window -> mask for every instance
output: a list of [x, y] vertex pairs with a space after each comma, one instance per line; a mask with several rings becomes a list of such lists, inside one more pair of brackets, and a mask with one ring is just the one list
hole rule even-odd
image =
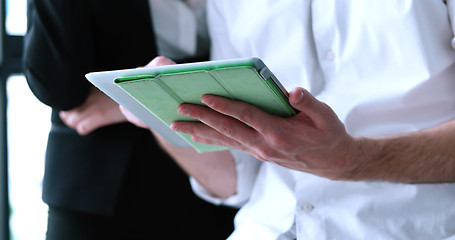
[[26, 6], [27, 0], [6, 0], [6, 30], [7, 34], [12, 35], [24, 35], [26, 31], [27, 24], [26, 21]]
[[[8, 78], [6, 86], [8, 102], [7, 115], [8, 167], [9, 199], [11, 215], [10, 216], [10, 239], [16, 240], [37, 239], [45, 239], [45, 234], [47, 222], [47, 206], [41, 201], [41, 185], [44, 168], [44, 156], [47, 140], [47, 136], [50, 126], [50, 109], [38, 101], [31, 92], [23, 75], [15, 75]], [[6, 32], [10, 35], [24, 35], [26, 30], [26, 4], [27, 0], [6, 0]]]
[[8, 165], [9, 187], [9, 197], [11, 213], [10, 220], [10, 238], [15, 240], [40, 239], [45, 239], [45, 234], [47, 223], [47, 206], [41, 201], [41, 185], [44, 168], [44, 157], [47, 140], [47, 136], [50, 126], [50, 109], [37, 100], [29, 89], [24, 76], [13, 76], [8, 79], [7, 84], [8, 108], [7, 112], [8, 134]]

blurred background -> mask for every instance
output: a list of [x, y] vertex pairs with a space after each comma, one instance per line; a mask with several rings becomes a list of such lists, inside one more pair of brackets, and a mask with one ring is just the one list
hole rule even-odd
[[[2, 119], [1, 139], [2, 151], [1, 166], [0, 164], [2, 191], [0, 197], [2, 202], [0, 235], [0, 240], [10, 239], [15, 240], [38, 240], [45, 239], [47, 216], [47, 206], [41, 201], [41, 184], [44, 168], [44, 158], [47, 136], [50, 126], [50, 109], [38, 101], [30, 91], [24, 77], [20, 74], [20, 70], [11, 72], [12, 64], [19, 65], [5, 56], [11, 48], [20, 48], [22, 37], [26, 31], [26, 0], [2, 0], [2, 38], [0, 42], [2, 46], [1, 77], [1, 85], [2, 97], [0, 103], [3, 110]], [[14, 40], [17, 44], [12, 44], [13, 41], [6, 41], [5, 39]]]

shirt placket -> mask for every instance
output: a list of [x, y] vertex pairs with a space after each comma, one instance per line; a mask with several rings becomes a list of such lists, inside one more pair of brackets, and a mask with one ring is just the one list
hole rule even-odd
[[313, 0], [311, 4], [311, 18], [314, 41], [318, 61], [324, 76], [325, 80], [332, 79], [332, 77], [335, 72], [335, 65], [338, 59], [338, 55], [339, 43], [337, 39], [337, 35], [338, 31], [337, 27], [335, 5], [335, 1], [325, 0]]
[[[313, 0], [311, 3], [311, 21], [314, 45], [316, 50], [316, 58], [319, 62], [319, 65], [323, 74], [325, 81], [332, 79], [335, 72], [336, 63], [338, 58], [337, 53], [338, 46], [337, 37], [337, 31], [335, 9], [335, 1], [327, 0]], [[324, 239], [327, 235], [323, 230], [324, 228], [319, 209], [323, 207], [315, 201], [314, 196], [307, 192], [307, 194], [298, 194], [296, 213], [296, 225], [297, 239]]]

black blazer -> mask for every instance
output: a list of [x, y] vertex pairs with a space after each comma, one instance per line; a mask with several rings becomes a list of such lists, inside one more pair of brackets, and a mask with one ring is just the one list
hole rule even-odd
[[[123, 201], [142, 202], [156, 205], [156, 218], [169, 218], [169, 223], [175, 220], [173, 213], [181, 215], [183, 210], [189, 216], [185, 224], [190, 225], [188, 220], [196, 224], [204, 218], [212, 222], [228, 223], [224, 231], [231, 232], [234, 209], [218, 208], [206, 203], [194, 196], [188, 183], [188, 178], [165, 153], [158, 148], [149, 131], [134, 126], [128, 123], [117, 124], [101, 128], [86, 136], [79, 136], [76, 131], [66, 126], [59, 118], [58, 111], [71, 109], [83, 103], [91, 86], [84, 76], [87, 72], [136, 67], [146, 65], [156, 54], [156, 50], [149, 9], [148, 0], [65, 0], [37, 0], [28, 2], [28, 31], [25, 37], [24, 62], [24, 71], [30, 88], [39, 100], [52, 107], [52, 125], [48, 141], [43, 189], [43, 200], [51, 206], [97, 214], [112, 215], [116, 212], [116, 206]], [[204, 211], [211, 215], [204, 217]]]
[[[90, 83], [85, 79], [84, 74], [93, 71], [142, 66], [148, 62], [156, 53], [150, 20], [146, 1], [138, 1], [134, 4], [130, 1], [79, 1], [30, 1], [28, 7], [28, 31], [25, 37], [25, 74], [31, 89], [38, 99], [53, 108], [51, 128], [46, 156], [46, 162], [43, 191], [43, 198], [48, 204], [96, 213], [112, 214], [113, 208], [126, 172], [128, 160], [136, 155], [145, 155], [145, 152], [158, 152], [157, 146], [151, 143], [152, 139], [147, 132], [127, 124], [121, 124], [100, 129], [85, 137], [80, 136], [61, 121], [57, 111], [71, 109], [83, 103], [88, 94]], [[137, 147], [139, 142], [146, 142], [148, 146]]]

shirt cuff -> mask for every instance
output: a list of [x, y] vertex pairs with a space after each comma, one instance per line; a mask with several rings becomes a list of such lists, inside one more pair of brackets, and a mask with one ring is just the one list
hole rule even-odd
[[261, 161], [246, 153], [241, 151], [235, 150], [230, 151], [234, 159], [237, 173], [237, 193], [230, 197], [224, 199], [214, 196], [210, 191], [200, 184], [197, 180], [192, 177], [190, 179], [191, 186], [195, 194], [201, 198], [216, 205], [226, 205], [239, 208], [245, 204], [248, 200], [251, 194], [258, 171], [261, 165]]

